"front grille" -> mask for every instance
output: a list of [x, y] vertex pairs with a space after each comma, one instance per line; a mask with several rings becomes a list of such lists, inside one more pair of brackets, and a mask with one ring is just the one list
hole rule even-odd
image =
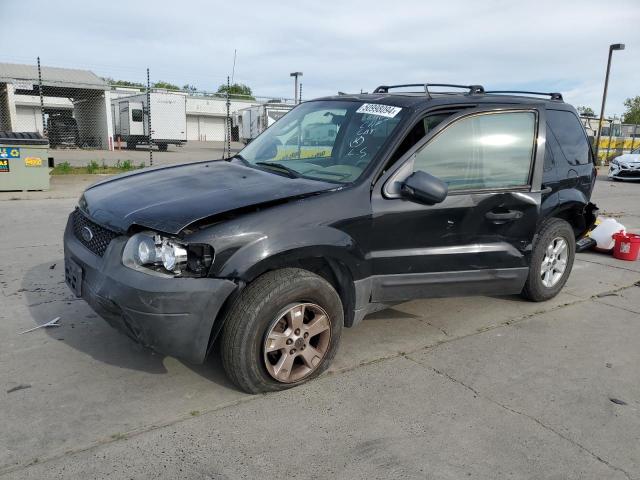
[[102, 258], [109, 244], [118, 234], [99, 225], [93, 222], [84, 216], [78, 208], [72, 213], [73, 228], [74, 234], [77, 239], [91, 251]]
[[640, 178], [640, 170], [633, 170], [621, 169], [617, 174], [617, 176], [624, 177], [636, 178]]

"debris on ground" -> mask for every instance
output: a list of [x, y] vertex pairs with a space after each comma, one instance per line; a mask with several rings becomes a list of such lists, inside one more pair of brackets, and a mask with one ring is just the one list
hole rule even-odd
[[41, 328], [57, 327], [62, 326], [58, 323], [61, 317], [57, 317], [52, 320], [46, 323], [32, 328], [19, 333], [19, 335], [25, 334]]
[[615, 219], [611, 218], [601, 218], [597, 226], [590, 232], [589, 236], [596, 241], [596, 249], [602, 251], [609, 251], [613, 249], [615, 242], [613, 238], [613, 235], [620, 232], [625, 233], [626, 231], [625, 227]]
[[49, 268], [51, 270], [55, 269], [56, 265], [56, 263], [52, 264]]
[[20, 384], [6, 391], [7, 394], [12, 393], [17, 391], [26, 389], [31, 388], [31, 385], [29, 384]]
[[624, 401], [616, 398], [609, 398], [610, 401], [615, 404], [623, 406], [627, 405], [628, 404]]
[[587, 236], [576, 242], [576, 251], [583, 251], [590, 247], [594, 250], [604, 253], [612, 253], [615, 259], [630, 261], [636, 261], [640, 256], [640, 235], [631, 233], [627, 233], [625, 226], [613, 218], [601, 218], [597, 220], [595, 228], [588, 233]]

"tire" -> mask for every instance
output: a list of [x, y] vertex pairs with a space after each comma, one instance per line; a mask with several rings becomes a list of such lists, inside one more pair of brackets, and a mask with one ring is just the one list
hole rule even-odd
[[[575, 257], [576, 248], [574, 231], [570, 224], [564, 220], [557, 218], [552, 218], [544, 223], [538, 233], [532, 253], [528, 278], [522, 291], [522, 296], [529, 300], [537, 302], [549, 300], [557, 295], [565, 284], [570, 274]], [[558, 239], [563, 239], [566, 244], [566, 261], [564, 269], [554, 282], [554, 271], [547, 277], [543, 277], [544, 262], [548, 265], [561, 265], [560, 257], [553, 262], [547, 262], [549, 248], [553, 251], [553, 245], [563, 245]], [[552, 269], [546, 268], [547, 272]]]
[[168, 144], [161, 143], [163, 144], [158, 144], [158, 147], [159, 151], [164, 152], [166, 152], [168, 149]]
[[[226, 317], [220, 343], [223, 366], [230, 380], [242, 390], [248, 393], [258, 393], [288, 389], [315, 378], [327, 369], [334, 357], [339, 345], [344, 319], [342, 302], [334, 288], [324, 279], [308, 271], [294, 268], [286, 268], [265, 273], [250, 284], [245, 289], [233, 303]], [[321, 321], [330, 325], [320, 333], [315, 333], [309, 327], [316, 321], [316, 329]], [[305, 323], [295, 331], [290, 322], [301, 316], [297, 312], [301, 312]], [[280, 379], [276, 379], [274, 372], [281, 363]], [[279, 344], [269, 343], [276, 335]], [[291, 342], [279, 349], [280, 342]], [[292, 358], [294, 363], [288, 364], [284, 361]], [[290, 365], [288, 371], [284, 364]], [[289, 377], [283, 378], [289, 372]]]

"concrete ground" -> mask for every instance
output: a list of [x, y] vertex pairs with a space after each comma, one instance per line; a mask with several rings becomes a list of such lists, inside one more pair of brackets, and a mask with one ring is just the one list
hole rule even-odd
[[[640, 479], [640, 262], [623, 262], [598, 253], [579, 253], [567, 286], [559, 296], [547, 303], [529, 303], [517, 297], [485, 297], [412, 301], [372, 315], [358, 327], [345, 331], [341, 349], [330, 372], [312, 383], [281, 393], [250, 396], [237, 391], [225, 378], [216, 355], [203, 366], [192, 366], [145, 350], [106, 325], [83, 301], [75, 299], [64, 284], [61, 237], [66, 216], [77, 200], [79, 187], [60, 188], [58, 197], [1, 201], [0, 286], [0, 479], [63, 478], [181, 478], [208, 479], [273, 478], [584, 479]], [[630, 229], [640, 231], [640, 185], [599, 180], [593, 197], [605, 213], [619, 218]], [[22, 331], [60, 316], [61, 326], [18, 335]]]
[[[100, 165], [114, 166], [119, 162], [130, 161], [136, 166], [141, 164], [150, 165], [149, 146], [140, 146], [133, 150], [124, 149], [111, 151], [103, 150], [79, 149], [66, 149], [62, 148], [49, 150], [49, 156], [54, 158], [55, 164], [66, 162], [73, 166], [85, 167], [92, 161], [96, 161]], [[212, 160], [222, 158], [225, 146], [224, 142], [189, 141], [182, 146], [168, 145], [168, 152], [159, 152], [156, 147], [152, 149], [153, 165], [159, 165], [206, 160]], [[231, 152], [237, 152], [244, 146], [234, 141], [231, 146]]]

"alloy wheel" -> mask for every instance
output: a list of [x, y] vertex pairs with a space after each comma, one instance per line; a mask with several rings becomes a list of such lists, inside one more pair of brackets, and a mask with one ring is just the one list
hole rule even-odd
[[546, 250], [541, 266], [541, 279], [544, 286], [548, 288], [554, 287], [561, 279], [567, 267], [568, 253], [568, 242], [562, 237], [556, 237], [551, 241]]
[[263, 351], [265, 366], [268, 372], [275, 380], [285, 383], [290, 383], [298, 381], [306, 377], [318, 368], [329, 348], [331, 337], [331, 321], [324, 309], [314, 303], [297, 303], [288, 306], [277, 315], [267, 331], [264, 342]]

